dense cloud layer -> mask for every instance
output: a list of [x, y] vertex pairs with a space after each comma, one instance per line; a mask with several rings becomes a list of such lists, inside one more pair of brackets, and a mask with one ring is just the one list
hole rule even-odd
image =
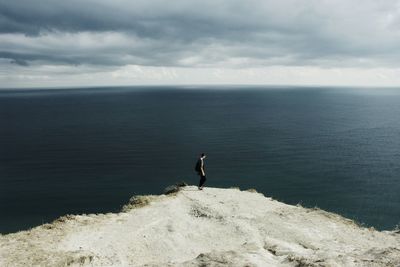
[[131, 65], [202, 68], [239, 68], [281, 66], [316, 66], [332, 68], [337, 67], [398, 67], [400, 56], [400, 0], [339, 0], [335, 1], [321, 0], [267, 0], [263, 1], [215, 0], [190, 1], [186, 0], [167, 1], [159, 0], [150, 1], [146, 0], [88, 0], [84, 1], [24, 0], [0, 0], [0, 63], [28, 67], [47, 65], [93, 65], [99, 68], [120, 67]]

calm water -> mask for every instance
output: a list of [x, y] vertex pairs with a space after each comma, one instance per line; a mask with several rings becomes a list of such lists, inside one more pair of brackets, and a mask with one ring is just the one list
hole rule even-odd
[[267, 195], [288, 203], [315, 206], [338, 213], [379, 229], [393, 229], [400, 220], [400, 89], [310, 88], [213, 88], [134, 87], [62, 90], [0, 90], [0, 232], [5, 233], [32, 227], [65, 214], [91, 213], [117, 211], [134, 194], [161, 193], [166, 186], [182, 179], [191, 184], [199, 181], [193, 170], [198, 152], [207, 152], [208, 186], [254, 188]]

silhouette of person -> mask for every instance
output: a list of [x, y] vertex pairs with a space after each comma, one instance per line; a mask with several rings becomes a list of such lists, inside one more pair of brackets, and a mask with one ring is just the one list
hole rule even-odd
[[199, 177], [200, 175], [200, 180], [198, 188], [200, 190], [202, 190], [204, 186], [205, 180], [206, 182], [205, 166], [204, 161], [206, 157], [207, 156], [203, 153], [202, 153], [196, 164], [196, 172], [197, 170]]

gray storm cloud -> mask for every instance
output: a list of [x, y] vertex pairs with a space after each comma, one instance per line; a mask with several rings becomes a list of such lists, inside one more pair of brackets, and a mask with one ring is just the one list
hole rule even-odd
[[14, 1], [0, 0], [0, 57], [21, 66], [48, 64], [64, 64], [75, 65], [86, 64], [100, 66], [122, 66], [130, 64], [148, 66], [204, 67], [228, 67], [237, 68], [253, 66], [313, 66], [334, 67], [338, 66], [351, 67], [397, 66], [400, 58], [399, 46], [400, 42], [400, 2], [392, 0], [378, 1], [373, 0], [331, 1], [322, 0], [248, 1], [225, 1], [217, 0], [189, 1], [185, 0], [169, 1], [87, 0], [89, 1], [19, 0]]

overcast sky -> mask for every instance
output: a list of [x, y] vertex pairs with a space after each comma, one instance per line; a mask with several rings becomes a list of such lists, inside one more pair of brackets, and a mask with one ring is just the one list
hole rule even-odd
[[0, 0], [0, 87], [30, 87], [163, 84], [256, 84], [400, 86], [400, 0], [217, 0], [194, 1], [190, 0], [70, 0], [66, 1], [50, 0]]

